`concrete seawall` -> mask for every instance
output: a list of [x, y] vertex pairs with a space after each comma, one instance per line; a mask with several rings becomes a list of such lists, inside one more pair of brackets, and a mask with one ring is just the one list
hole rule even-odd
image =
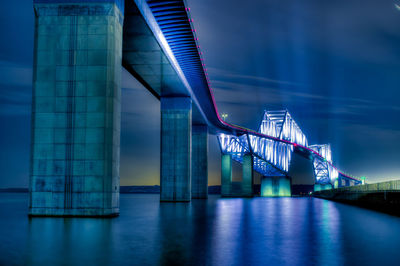
[[396, 181], [392, 181], [370, 184], [349, 187], [345, 187], [315, 192], [313, 194], [314, 197], [326, 199], [351, 204], [362, 207], [376, 210], [400, 216], [400, 180]]

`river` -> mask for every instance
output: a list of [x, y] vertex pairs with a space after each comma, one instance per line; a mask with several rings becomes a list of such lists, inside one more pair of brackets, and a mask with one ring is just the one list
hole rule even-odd
[[0, 193], [0, 265], [209, 265], [400, 265], [400, 218], [377, 212], [352, 206], [314, 198], [264, 198], [242, 199], [222, 199], [218, 196], [211, 195], [208, 200], [194, 200], [190, 203], [159, 203], [159, 195], [147, 194], [120, 194], [120, 217], [108, 219], [88, 218], [27, 218], [28, 193]]

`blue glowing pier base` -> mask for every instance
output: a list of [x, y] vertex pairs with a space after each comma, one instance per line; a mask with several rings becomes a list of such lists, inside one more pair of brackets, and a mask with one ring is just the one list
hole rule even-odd
[[192, 128], [192, 180], [191, 184], [192, 198], [202, 199], [206, 199], [208, 196], [208, 130], [206, 125], [193, 125]]
[[37, 216], [114, 216], [119, 214], [119, 174], [120, 124], [120, 80], [122, 49], [122, 30], [123, 14], [114, 1], [103, 1], [86, 3], [86, 1], [44, 1], [35, 1], [35, 39], [34, 54], [31, 157], [29, 215]]
[[261, 196], [264, 197], [290, 197], [291, 195], [291, 181], [290, 177], [284, 176], [277, 176], [271, 177], [263, 176], [261, 182]]
[[314, 192], [316, 192], [326, 190], [332, 189], [334, 187], [330, 184], [315, 184], [314, 187]]
[[160, 178], [161, 190], [160, 201], [191, 201], [191, 149], [192, 127], [192, 105], [190, 97], [161, 97], [161, 173]]
[[318, 184], [314, 184], [314, 192], [317, 192], [322, 190], [322, 185], [317, 183]]

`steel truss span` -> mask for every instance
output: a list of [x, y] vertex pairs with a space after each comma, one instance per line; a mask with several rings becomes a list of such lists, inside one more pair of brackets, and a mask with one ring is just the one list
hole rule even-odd
[[[309, 145], [305, 135], [287, 110], [273, 111], [265, 111], [258, 131], [227, 123], [221, 117], [218, 111], [200, 47], [189, 8], [185, 4], [185, 0], [133, 0], [155, 36], [160, 47], [185, 87], [188, 96], [192, 98], [194, 108], [199, 111], [201, 123], [207, 124], [210, 133], [217, 134], [222, 153], [231, 154], [233, 159], [239, 162], [243, 160], [244, 153], [253, 155], [254, 169], [265, 176], [272, 176], [287, 175], [293, 152], [300, 154], [313, 161], [315, 181], [322, 184], [335, 183], [340, 186], [345, 185], [360, 184], [361, 180], [338, 171], [333, 165], [330, 150], [318, 147], [329, 147], [324, 145]], [[180, 90], [178, 94], [183, 94]]]
[[284, 176], [288, 173], [293, 152], [296, 150], [302, 151], [307, 150], [311, 151], [309, 158], [312, 160], [315, 180], [315, 184], [331, 184], [334, 186], [343, 186], [356, 185], [362, 182], [358, 180], [340, 173], [332, 164], [332, 157], [330, 144], [314, 145], [309, 145], [306, 137], [290, 114], [287, 110], [281, 110], [277, 111], [265, 111], [258, 132], [264, 135], [247, 132], [239, 136], [230, 134], [220, 133], [218, 137], [222, 154], [231, 154], [233, 159], [241, 164], [244, 154], [252, 154], [253, 158], [253, 169], [264, 176]]

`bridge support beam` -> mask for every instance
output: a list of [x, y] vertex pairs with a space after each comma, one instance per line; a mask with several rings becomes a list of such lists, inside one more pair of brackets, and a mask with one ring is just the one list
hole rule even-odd
[[232, 186], [232, 156], [229, 154], [223, 154], [221, 160], [221, 196], [224, 197], [229, 197], [231, 196]]
[[254, 181], [253, 168], [253, 156], [250, 154], [246, 154], [243, 156], [242, 169], [242, 196], [245, 197], [252, 197], [253, 195], [253, 185]]
[[207, 125], [193, 125], [192, 128], [192, 180], [191, 184], [192, 198], [202, 199], [206, 199], [208, 196], [208, 130]]
[[267, 176], [263, 176], [261, 182], [261, 196], [264, 197], [290, 197], [291, 195], [291, 181], [290, 177], [284, 176], [272, 176], [274, 177]]
[[39, 3], [34, 4], [36, 18], [33, 81], [32, 130], [29, 216], [114, 216], [119, 214], [119, 166], [120, 132], [120, 78], [122, 47], [122, 27], [123, 15], [117, 5], [110, 3], [86, 3], [78, 1], [72, 4], [47, 2], [43, 4]]
[[160, 179], [161, 190], [160, 201], [187, 202], [191, 200], [191, 155], [192, 133], [192, 105], [190, 97], [161, 97], [161, 172]]

